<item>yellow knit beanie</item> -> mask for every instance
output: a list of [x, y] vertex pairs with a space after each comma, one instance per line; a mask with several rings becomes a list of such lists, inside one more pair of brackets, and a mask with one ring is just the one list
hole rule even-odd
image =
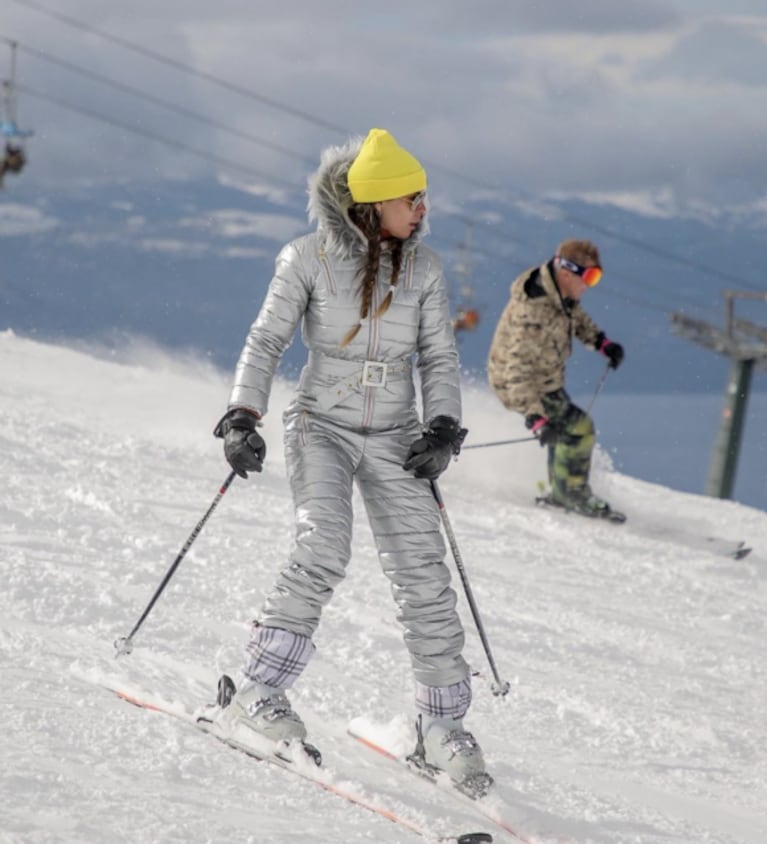
[[425, 190], [427, 185], [425, 170], [417, 159], [399, 145], [391, 134], [384, 129], [372, 128], [366, 137], [357, 156], [349, 169], [347, 178], [350, 191], [355, 202], [362, 203], [378, 202], [410, 195]]

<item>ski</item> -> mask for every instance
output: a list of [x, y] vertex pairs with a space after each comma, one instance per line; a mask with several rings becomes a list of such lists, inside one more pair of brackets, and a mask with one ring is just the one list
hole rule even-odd
[[181, 703], [169, 703], [159, 696], [145, 691], [135, 691], [101, 683], [103, 687], [125, 702], [144, 710], [159, 713], [178, 720], [215, 738], [227, 746], [243, 753], [254, 760], [275, 766], [314, 784], [333, 795], [390, 821], [427, 841], [445, 844], [493, 844], [493, 835], [482, 831], [440, 836], [419, 823], [354, 789], [347, 777], [341, 778], [343, 783], [335, 782], [333, 775], [323, 768], [320, 751], [313, 745], [303, 742], [289, 746], [285, 743], [275, 746], [266, 739], [263, 744], [235, 741], [216, 730], [215, 713], [230, 703], [235, 690], [233, 681], [225, 674], [219, 681], [217, 701], [194, 710]]
[[[743, 540], [734, 540], [717, 536], [702, 536], [688, 535], [660, 527], [652, 529], [654, 538], [668, 538], [705, 551], [739, 560], [746, 558], [754, 549]], [[597, 520], [601, 519], [617, 524], [622, 524], [627, 520], [627, 516], [623, 513], [610, 508], [590, 514], [566, 507], [554, 499], [548, 492], [535, 497], [535, 505], [568, 513], [573, 513]], [[540, 482], [539, 489], [543, 489], [544, 485]]]
[[566, 506], [555, 499], [549, 494], [535, 497], [535, 505], [551, 508], [567, 513], [573, 513], [588, 518], [607, 521], [616, 524], [623, 524], [627, 519], [626, 514], [608, 507], [590, 512], [585, 512]]
[[490, 790], [489, 796], [473, 797], [459, 788], [445, 775], [427, 765], [420, 764], [413, 756], [402, 756], [384, 746], [380, 739], [371, 737], [365, 719], [353, 719], [347, 727], [348, 734], [366, 748], [384, 758], [400, 768], [408, 771], [449, 793], [473, 811], [477, 813], [517, 841], [527, 844], [533, 844], [534, 839], [528, 837], [504, 818], [502, 814], [503, 808]]
[[705, 537], [705, 542], [708, 550], [739, 560], [743, 559], [749, 555], [752, 551], [752, 547], [746, 545], [745, 540], [734, 541], [717, 537]]

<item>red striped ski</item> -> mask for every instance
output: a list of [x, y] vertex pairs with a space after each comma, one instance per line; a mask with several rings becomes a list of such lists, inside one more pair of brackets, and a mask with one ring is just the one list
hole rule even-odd
[[494, 806], [492, 800], [482, 799], [473, 799], [455, 788], [446, 778], [434, 777], [424, 770], [410, 763], [406, 759], [387, 748], [378, 740], [366, 733], [364, 719], [354, 719], [347, 728], [348, 733], [362, 745], [372, 751], [389, 760], [394, 764], [432, 783], [443, 790], [448, 792], [470, 809], [489, 821], [509, 835], [515, 840], [527, 844], [535, 844], [535, 839], [529, 837], [516, 827], [503, 818], [497, 806]]
[[485, 831], [445, 836], [440, 836], [403, 815], [349, 787], [345, 777], [343, 786], [334, 783], [331, 774], [317, 763], [317, 759], [302, 753], [281, 755], [233, 741], [214, 731], [212, 721], [204, 715], [204, 709], [192, 710], [180, 703], [172, 704], [153, 694], [142, 691], [135, 692], [102, 684], [104, 688], [114, 693], [119, 698], [139, 708], [169, 716], [190, 725], [254, 759], [280, 768], [316, 785], [339, 798], [388, 820], [424, 839], [433, 842], [437, 841], [446, 844], [486, 844], [493, 841], [493, 836]]

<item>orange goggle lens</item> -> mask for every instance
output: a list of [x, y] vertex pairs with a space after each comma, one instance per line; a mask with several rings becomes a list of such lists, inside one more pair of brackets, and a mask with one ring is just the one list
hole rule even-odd
[[600, 280], [602, 276], [602, 268], [599, 266], [584, 267], [558, 255], [559, 264], [565, 269], [581, 277], [585, 285], [589, 287], [595, 286]]
[[602, 269], [598, 266], [585, 268], [581, 274], [584, 284], [589, 287], [592, 287], [598, 284], [602, 276]]

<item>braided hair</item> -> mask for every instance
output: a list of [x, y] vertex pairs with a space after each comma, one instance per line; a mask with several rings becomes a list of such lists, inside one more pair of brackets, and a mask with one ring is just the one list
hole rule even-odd
[[[359, 271], [362, 277], [361, 288], [360, 321], [345, 334], [340, 344], [341, 349], [347, 346], [358, 334], [364, 321], [369, 315], [379, 268], [381, 251], [381, 230], [380, 219], [373, 204], [354, 204], [349, 211], [350, 218], [367, 239], [368, 247], [366, 261]], [[393, 289], [397, 283], [402, 262], [403, 241], [396, 238], [391, 253], [392, 266], [391, 287], [383, 301], [373, 314], [373, 319], [382, 316], [389, 308], [393, 299]]]

